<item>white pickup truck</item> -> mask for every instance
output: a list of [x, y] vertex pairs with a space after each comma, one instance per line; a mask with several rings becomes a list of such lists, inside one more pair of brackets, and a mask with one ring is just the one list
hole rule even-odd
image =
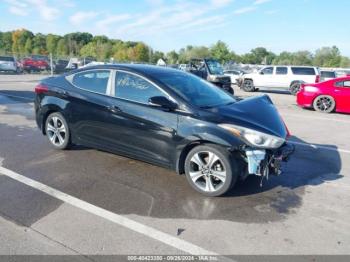
[[302, 66], [266, 66], [257, 72], [242, 75], [238, 83], [243, 90], [247, 92], [252, 92], [259, 88], [279, 90], [288, 90], [291, 94], [295, 95], [299, 90], [302, 83], [316, 83], [320, 81], [320, 75], [318, 67]]

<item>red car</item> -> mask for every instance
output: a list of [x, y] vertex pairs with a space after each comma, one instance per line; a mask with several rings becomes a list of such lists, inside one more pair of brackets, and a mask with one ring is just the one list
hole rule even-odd
[[299, 106], [306, 108], [313, 108], [317, 111], [327, 113], [333, 112], [333, 111], [345, 113], [350, 113], [350, 76], [346, 76], [319, 83], [313, 84], [303, 84], [300, 89], [297, 95], [297, 102]]
[[23, 70], [27, 72], [35, 71], [39, 71], [48, 70], [50, 69], [49, 63], [46, 57], [44, 56], [37, 55], [33, 55], [32, 57], [26, 58], [22, 60]]

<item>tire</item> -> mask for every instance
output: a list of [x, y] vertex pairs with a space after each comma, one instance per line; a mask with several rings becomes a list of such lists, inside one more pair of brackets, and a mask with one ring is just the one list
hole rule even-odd
[[245, 79], [243, 82], [243, 83], [242, 87], [244, 91], [249, 92], [254, 92], [255, 90], [254, 84], [253, 80], [249, 79]]
[[301, 86], [301, 82], [293, 82], [290, 86], [289, 90], [291, 94], [295, 96], [299, 91]]
[[313, 107], [316, 111], [324, 113], [329, 113], [333, 112], [336, 107], [336, 104], [334, 98], [331, 96], [325, 95], [321, 95], [317, 97], [316, 97], [313, 103]]
[[55, 149], [62, 150], [67, 149], [71, 145], [70, 138], [70, 131], [67, 123], [64, 117], [61, 113], [57, 112], [50, 114], [47, 118], [45, 122], [45, 132], [48, 139], [50, 143]]
[[217, 145], [211, 144], [204, 145], [200, 145], [192, 149], [187, 156], [185, 162], [185, 172], [187, 180], [193, 189], [202, 194], [209, 197], [215, 197], [220, 196], [228, 192], [233, 187], [237, 180], [239, 172], [238, 171], [238, 164], [234, 157], [225, 149]]

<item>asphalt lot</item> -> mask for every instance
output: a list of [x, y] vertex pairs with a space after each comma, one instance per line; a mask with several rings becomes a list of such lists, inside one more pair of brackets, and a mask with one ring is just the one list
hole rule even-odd
[[[260, 179], [252, 177], [238, 184], [228, 196], [220, 198], [206, 198], [192, 190], [184, 177], [167, 170], [137, 161], [88, 148], [76, 147], [68, 151], [54, 151], [36, 128], [33, 113], [33, 89], [40, 76], [0, 76], [0, 255], [25, 254], [73, 254], [77, 255], [116, 254], [184, 254], [193, 253], [253, 255], [275, 255], [284, 254], [319, 255], [350, 254], [350, 132], [350, 116], [343, 114], [326, 115], [297, 107], [293, 96], [281, 93], [269, 93], [285, 121], [293, 136], [291, 140], [296, 144], [296, 151], [290, 162], [284, 166], [284, 174], [279, 177], [273, 177], [259, 188]], [[236, 95], [243, 96], [264, 94], [260, 92], [250, 94], [244, 93], [236, 89]]]

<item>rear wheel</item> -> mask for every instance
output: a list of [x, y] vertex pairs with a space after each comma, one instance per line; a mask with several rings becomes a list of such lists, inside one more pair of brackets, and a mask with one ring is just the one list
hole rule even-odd
[[254, 92], [255, 90], [254, 84], [253, 80], [249, 79], [245, 79], [243, 82], [243, 90], [247, 92]]
[[313, 107], [316, 111], [324, 113], [330, 113], [335, 109], [336, 105], [334, 98], [330, 96], [326, 95], [321, 95], [316, 98], [313, 103]]
[[45, 131], [49, 141], [54, 148], [59, 149], [61, 150], [66, 149], [70, 146], [70, 133], [67, 122], [66, 121], [62, 114], [58, 112], [56, 112], [49, 115], [45, 123]]
[[299, 82], [294, 82], [290, 85], [290, 89], [289, 90], [292, 95], [296, 95], [299, 91], [301, 86], [301, 83]]
[[216, 145], [200, 145], [191, 150], [187, 156], [185, 162], [185, 169], [186, 177], [190, 185], [197, 191], [204, 195], [212, 197], [223, 195], [235, 184], [238, 176], [238, 166], [235, 160], [231, 156], [229, 152]]

